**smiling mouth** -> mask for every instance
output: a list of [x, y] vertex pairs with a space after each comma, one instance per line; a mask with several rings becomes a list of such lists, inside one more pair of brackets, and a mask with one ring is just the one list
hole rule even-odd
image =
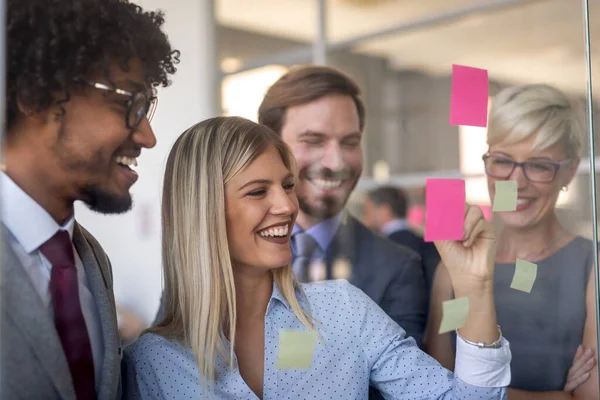
[[125, 176], [128, 181], [132, 184], [136, 182], [138, 178], [137, 172], [130, 167], [137, 167], [137, 161], [135, 157], [118, 156], [114, 159], [118, 166], [120, 170]]
[[284, 225], [286, 226], [273, 227], [260, 231], [259, 234], [261, 237], [268, 238], [284, 238], [288, 236], [289, 232], [289, 225]]
[[344, 182], [343, 180], [317, 179], [311, 179], [310, 182], [312, 183], [318, 188], [322, 190], [327, 190], [336, 189], [340, 187]]
[[130, 157], [118, 156], [114, 158], [116, 159], [115, 160], [119, 166], [131, 169], [132, 166], [135, 167], [139, 166], [138, 165], [137, 160], [135, 157]]

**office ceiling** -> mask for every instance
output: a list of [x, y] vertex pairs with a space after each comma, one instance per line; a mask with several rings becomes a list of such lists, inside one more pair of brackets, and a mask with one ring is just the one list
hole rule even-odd
[[[554, 84], [570, 92], [586, 93], [586, 68], [582, 0], [523, 0], [519, 2], [504, 0], [512, 5], [490, 11], [475, 13], [448, 22], [431, 21], [422, 27], [363, 42], [355, 47], [356, 51], [385, 57], [397, 69], [414, 69], [436, 74], [449, 74], [453, 62], [488, 69], [492, 78], [516, 83], [529, 82], [545, 82]], [[500, 4], [501, 0], [328, 0], [327, 33], [330, 41], [341, 41], [401, 24], [430, 19], [462, 9], [479, 7], [491, 3]], [[309, 42], [315, 37], [317, 8], [315, 0], [217, 0], [217, 18], [222, 25], [278, 37]], [[593, 73], [596, 83], [600, 82], [600, 70], [596, 66], [600, 60], [600, 52], [596, 51], [600, 42], [600, 2], [590, 0], [593, 58]], [[600, 94], [600, 87], [595, 91]]]

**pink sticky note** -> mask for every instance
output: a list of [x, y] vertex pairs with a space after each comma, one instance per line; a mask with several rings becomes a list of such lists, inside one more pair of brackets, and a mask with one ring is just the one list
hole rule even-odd
[[452, 87], [450, 111], [450, 124], [455, 125], [463, 125], [481, 127], [487, 127], [488, 93], [488, 70], [456, 65], [452, 65]]
[[482, 210], [484, 217], [487, 221], [492, 221], [493, 217], [492, 219], [493, 212], [492, 214], [492, 207], [488, 205], [478, 205], [478, 207]]
[[442, 240], [462, 240], [463, 234], [465, 207], [465, 181], [461, 179], [426, 179], [426, 222], [424, 236], [424, 240], [428, 242]]

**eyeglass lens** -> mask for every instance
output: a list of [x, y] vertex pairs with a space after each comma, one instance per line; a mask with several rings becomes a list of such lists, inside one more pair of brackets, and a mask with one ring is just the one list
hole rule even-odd
[[[536, 160], [528, 160], [523, 163], [523, 168], [525, 176], [532, 181], [543, 182], [548, 182], [553, 180], [556, 172], [556, 164], [550, 161]], [[502, 179], [508, 179], [516, 166], [515, 162], [508, 158], [495, 156], [491, 155], [486, 159], [485, 164], [488, 175]]]

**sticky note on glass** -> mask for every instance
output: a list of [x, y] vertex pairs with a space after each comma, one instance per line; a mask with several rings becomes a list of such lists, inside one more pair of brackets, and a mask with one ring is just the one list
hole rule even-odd
[[532, 288], [537, 276], [537, 265], [533, 263], [517, 258], [516, 262], [515, 273], [510, 287], [514, 289], [529, 293], [531, 292]]
[[442, 240], [462, 240], [464, 228], [465, 200], [465, 182], [461, 179], [426, 179], [426, 222], [425, 227], [424, 240], [428, 242]]
[[443, 314], [439, 332], [441, 334], [456, 330], [464, 326], [467, 320], [469, 312], [469, 301], [468, 296], [456, 299], [450, 300], [443, 302]]
[[281, 330], [279, 333], [279, 353], [276, 367], [279, 369], [307, 369], [311, 367], [316, 348], [318, 335], [316, 331]]
[[481, 127], [487, 127], [488, 95], [488, 70], [458, 65], [452, 65], [452, 86], [450, 110], [450, 124], [455, 125], [463, 125]]
[[515, 211], [517, 206], [517, 182], [513, 180], [506, 181], [495, 181], [495, 192], [493, 204], [492, 211], [496, 212]]

